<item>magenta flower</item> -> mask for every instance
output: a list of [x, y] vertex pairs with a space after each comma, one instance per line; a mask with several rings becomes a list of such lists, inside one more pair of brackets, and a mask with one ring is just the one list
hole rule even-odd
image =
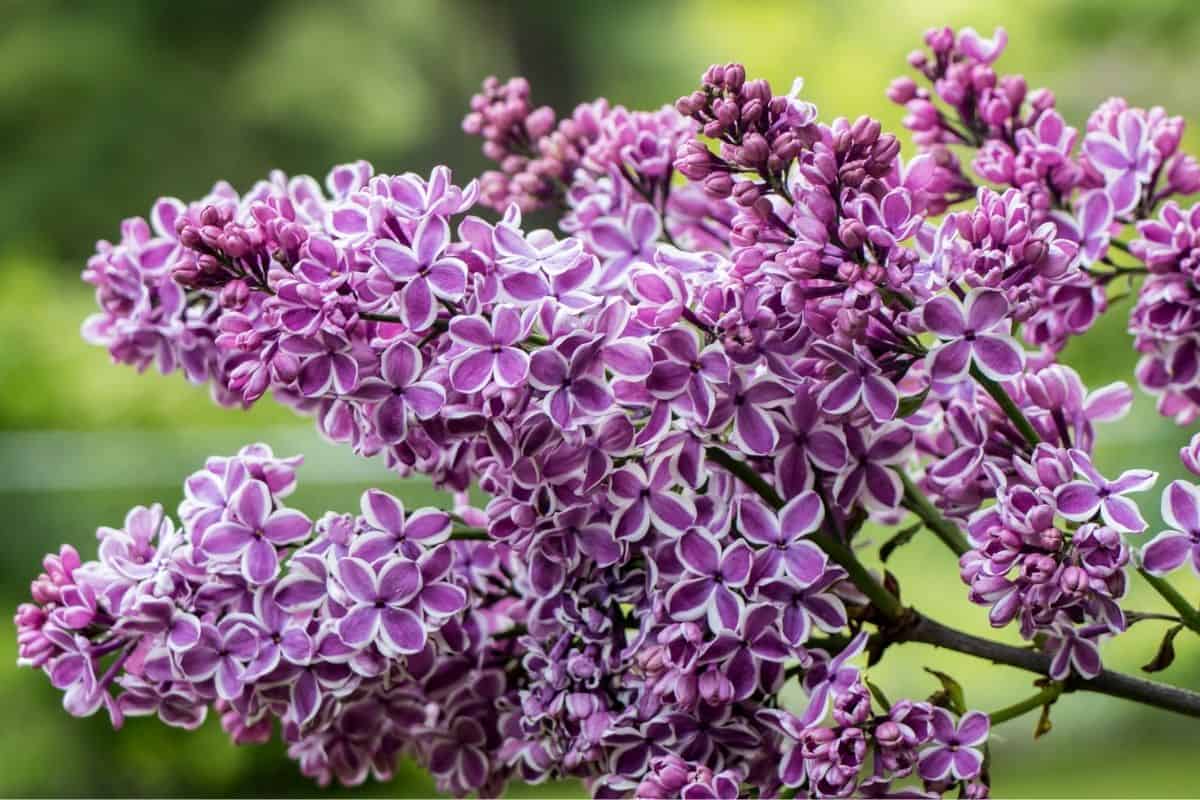
[[293, 509], [274, 508], [270, 492], [261, 481], [250, 481], [243, 486], [231, 500], [228, 519], [214, 524], [206, 530], [199, 543], [199, 548], [205, 555], [220, 560], [240, 560], [241, 575], [251, 584], [262, 584], [276, 576], [279, 565], [278, 548], [301, 541], [309, 535], [313, 525], [306, 515]]
[[830, 705], [860, 683], [860, 669], [849, 662], [865, 650], [868, 638], [865, 632], [857, 635], [838, 653], [830, 658], [822, 651], [816, 651], [814, 663], [804, 672], [803, 685], [809, 696], [808, 705], [797, 721], [798, 728], [804, 729], [819, 724], [827, 715]]
[[1084, 451], [1073, 449], [1069, 453], [1072, 464], [1080, 478], [1058, 487], [1054, 494], [1055, 504], [1059, 514], [1070, 520], [1080, 522], [1088, 520], [1099, 512], [1106, 524], [1123, 532], [1138, 533], [1144, 531], [1147, 526], [1135, 502], [1123, 495], [1148, 490], [1158, 478], [1157, 473], [1147, 470], [1137, 469], [1125, 471], [1114, 481], [1107, 481], [1093, 466], [1090, 458]]
[[283, 338], [280, 345], [286, 353], [300, 357], [301, 363], [297, 378], [300, 392], [309, 398], [327, 394], [332, 390], [339, 395], [348, 395], [357, 387], [359, 378], [359, 367], [350, 352], [351, 346], [347, 339], [322, 330], [313, 337], [290, 335]]
[[1045, 649], [1053, 656], [1048, 674], [1055, 680], [1066, 680], [1073, 672], [1086, 679], [1094, 678], [1102, 671], [1098, 640], [1100, 636], [1108, 631], [1108, 626], [1103, 624], [1091, 624], [1078, 628], [1068, 617], [1060, 613], [1047, 633]]
[[696, 520], [696, 510], [694, 502], [690, 497], [670, 491], [675, 481], [668, 462], [664, 460], [657, 465], [648, 477], [645, 469], [637, 464], [629, 464], [612, 474], [609, 498], [616, 507], [615, 535], [619, 539], [637, 541], [646, 535], [652, 522], [665, 534], [676, 537], [685, 532]]
[[723, 550], [711, 536], [698, 529], [693, 529], [680, 538], [676, 546], [677, 556], [687, 572], [682, 581], [674, 585], [667, 593], [666, 600], [667, 609], [673, 618], [680, 621], [690, 621], [706, 618], [710, 629], [716, 632], [736, 630], [745, 607], [744, 597], [734, 590], [745, 585], [750, 575], [754, 552], [742, 541], [727, 544]]
[[423, 369], [423, 360], [417, 348], [407, 342], [399, 341], [389, 346], [380, 357], [380, 377], [364, 379], [353, 393], [351, 398], [369, 402], [378, 401], [371, 414], [376, 433], [385, 444], [397, 444], [407, 436], [409, 411], [422, 420], [432, 418], [445, 404], [445, 388], [436, 382], [419, 380]]
[[779, 435], [774, 416], [768, 412], [793, 396], [792, 392], [779, 381], [767, 378], [745, 382], [735, 369], [731, 374], [728, 385], [721, 387], [722, 400], [715, 404], [708, 418], [706, 427], [722, 428], [732, 420], [733, 425], [731, 440], [743, 452], [755, 455], [767, 455], [774, 452], [779, 442]]
[[791, 656], [791, 649], [781, 636], [777, 628], [778, 610], [770, 605], [757, 605], [747, 609], [736, 630], [719, 634], [699, 655], [697, 665], [722, 664], [721, 673], [733, 684], [733, 701], [743, 701], [752, 695], [759, 686], [759, 661], [780, 662]]
[[358, 558], [346, 557], [338, 560], [335, 574], [349, 601], [346, 615], [337, 622], [337, 633], [341, 640], [350, 648], [361, 649], [373, 643], [388, 651], [399, 654], [414, 654], [424, 649], [427, 639], [427, 631], [420, 617], [407, 606], [418, 597], [422, 587], [421, 571], [413, 561], [396, 558], [381, 562], [378, 572], [369, 563]]
[[918, 770], [922, 779], [931, 782], [938, 782], [952, 779], [956, 781], [971, 780], [980, 774], [983, 764], [983, 754], [981, 747], [987, 740], [990, 730], [990, 721], [987, 715], [978, 711], [970, 711], [963, 715], [956, 724], [950, 712], [936, 706], [933, 710], [932, 726], [934, 743], [920, 753]]
[[1144, 547], [1141, 554], [1143, 567], [1153, 575], [1162, 576], [1178, 568], [1190, 558], [1193, 570], [1200, 574], [1200, 487], [1178, 480], [1171, 483], [1163, 493], [1161, 511], [1164, 520], [1172, 529], [1160, 533]]
[[794, 580], [784, 577], [767, 580], [757, 586], [760, 595], [781, 609], [780, 628], [787, 642], [793, 645], [801, 645], [808, 641], [814, 624], [822, 631], [833, 634], [846, 626], [847, 614], [844, 602], [829, 589], [845, 578], [845, 572], [838, 567], [828, 569], [813, 583], [802, 587]]
[[[532, 385], [546, 392], [544, 407], [552, 419], [562, 428], [571, 429], [581, 422], [607, 411], [614, 404], [611, 391], [603, 379], [603, 365], [601, 359], [602, 341], [582, 341], [577, 338], [557, 347], [542, 348], [531, 356], [529, 377]], [[565, 346], [570, 356], [565, 356], [561, 350]]]
[[922, 323], [943, 342], [931, 349], [928, 356], [929, 371], [934, 380], [950, 382], [961, 380], [968, 372], [973, 362], [986, 375], [994, 380], [1007, 381], [1019, 375], [1024, 365], [1024, 352], [1010, 334], [1009, 304], [1004, 294], [996, 290], [976, 287], [967, 295], [965, 303], [952, 296], [940, 295], [927, 302], [921, 310]]
[[361, 508], [365, 529], [354, 540], [349, 550], [351, 555], [373, 564], [396, 553], [415, 561], [428, 549], [445, 541], [451, 533], [451, 516], [442, 510], [429, 508], [420, 509], [407, 516], [402, 502], [390, 494], [374, 489], [362, 493]]
[[1159, 159], [1152, 142], [1148, 125], [1141, 112], [1127, 108], [1116, 117], [1114, 132], [1094, 130], [1085, 137], [1083, 149], [1089, 160], [1103, 175], [1116, 214], [1124, 214], [1134, 209], [1140, 198], [1142, 185], [1148, 183]]
[[451, 339], [464, 349], [450, 365], [449, 378], [454, 390], [470, 394], [480, 391], [491, 382], [505, 388], [515, 388], [523, 382], [528, 374], [530, 357], [519, 345], [528, 335], [532, 321], [522, 319], [517, 311], [507, 305], [496, 308], [491, 321], [479, 316], [456, 317], [450, 324], [449, 331]]
[[756, 574], [772, 577], [784, 571], [802, 586], [812, 585], [825, 571], [827, 559], [823, 551], [804, 537], [818, 529], [824, 517], [824, 508], [820, 498], [814, 491], [806, 491], [791, 500], [775, 515], [756, 499], [743, 496], [738, 502], [738, 523], [741, 533], [751, 542], [765, 547], [755, 556], [759, 566]]
[[261, 630], [255, 618], [248, 614], [235, 614], [226, 617], [216, 625], [204, 623], [198, 643], [179, 657], [180, 670], [187, 679], [193, 682], [199, 682], [211, 679], [219, 697], [228, 701], [234, 700], [240, 695], [247, 678], [247, 667], [258, 654], [261, 643]]
[[431, 216], [423, 219], [416, 229], [411, 246], [406, 246], [390, 239], [377, 239], [371, 247], [371, 257], [375, 267], [368, 275], [368, 287], [382, 298], [397, 292], [399, 315], [407, 329], [417, 332], [426, 331], [438, 317], [437, 298], [455, 303], [461, 300], [466, 287], [467, 265], [460, 259], [445, 254], [450, 240], [450, 227], [442, 217]]
[[878, 423], [894, 419], [899, 403], [899, 395], [894, 384], [881, 374], [881, 370], [863, 349], [852, 353], [827, 342], [820, 342], [815, 349], [823, 356], [831, 360], [841, 373], [822, 389], [818, 401], [822, 410], [831, 415], [845, 414], [854, 410], [861, 403]]
[[811, 487], [815, 469], [836, 475], [848, 464], [845, 438], [839, 429], [822, 421], [819, 406], [811, 388], [805, 387], [796, 392], [794, 402], [785, 409], [786, 421], [780, 427], [780, 450], [774, 460], [776, 477], [784, 496], [793, 496]]
[[657, 360], [644, 384], [653, 397], [678, 403], [685, 399], [697, 420], [704, 424], [712, 412], [716, 396], [716, 387], [730, 380], [731, 369], [728, 358], [718, 345], [711, 345], [701, 351], [694, 335], [685, 329], [671, 329], [655, 339]]
[[962, 53], [972, 59], [982, 64], [991, 64], [998, 59], [1006, 47], [1008, 42], [1007, 31], [1002, 27], [997, 27], [990, 39], [984, 38], [972, 27], [964, 27], [959, 32], [957, 39], [957, 46]]

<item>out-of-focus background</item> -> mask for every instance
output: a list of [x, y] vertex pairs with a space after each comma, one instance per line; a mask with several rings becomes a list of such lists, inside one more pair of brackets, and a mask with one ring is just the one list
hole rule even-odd
[[[882, 93], [929, 25], [1007, 26], [1012, 42], [999, 67], [1054, 90], [1065, 115], [1079, 125], [1095, 105], [1114, 93], [1200, 121], [1199, 69], [1200, 7], [1191, 2], [1013, 2], [991, 5], [949, 0], [878, 3], [718, 2], [496, 3], [489, 0], [348, 0], [342, 3], [124, 0], [88, 3], [0, 0], [0, 351], [0, 607], [11, 610], [23, 599], [43, 553], [66, 541], [91, 554], [96, 525], [119, 523], [130, 505], [157, 501], [175, 506], [182, 477], [211, 453], [231, 452], [247, 441], [267, 441], [279, 452], [307, 454], [296, 503], [308, 512], [353, 507], [366, 485], [385, 485], [418, 503], [438, 500], [427, 484], [396, 484], [382, 468], [319, 441], [308, 423], [267, 402], [247, 413], [218, 409], [179, 376], [136, 375], [80, 341], [77, 330], [93, 301], [78, 275], [97, 238], [115, 237], [121, 218], [145, 213], [158, 194], [198, 197], [219, 177], [243, 188], [272, 168], [323, 175], [331, 164], [365, 157], [381, 171], [425, 171], [446, 162], [464, 179], [485, 166], [476, 146], [457, 129], [466, 102], [484, 75], [527, 75], [538, 99], [568, 112], [574, 103], [601, 95], [633, 108], [657, 107], [690, 90], [708, 63], [737, 59], [784, 90], [798, 74], [825, 117], [871, 113], [896, 131], [901, 114]], [[191, 735], [138, 719], [114, 734], [104, 716], [71, 720], [42, 674], [16, 668], [13, 629], [6, 610], [0, 626], [0, 795], [311, 795], [319, 790], [298, 775], [278, 744], [247, 749], [229, 746], [214, 719]], [[1053, 711], [1054, 730], [1034, 743], [1032, 718], [1006, 724], [994, 733], [995, 794], [1000, 797], [1188, 796], [1197, 792], [1193, 756], [1200, 727], [1113, 699], [1066, 696]], [[935, 687], [920, 667], [934, 664], [960, 677], [972, 706], [992, 710], [1032, 691], [1026, 675], [911, 645], [893, 650], [872, 677], [893, 695], [929, 693]], [[1110, 471], [1135, 464], [1162, 470], [1160, 485], [1182, 473], [1174, 454], [1190, 434], [1155, 415], [1151, 401], [1140, 395], [1132, 416], [1101, 431], [1100, 466]], [[984, 610], [966, 605], [952, 557], [919, 541], [899, 552], [892, 563], [909, 598], [949, 622], [984, 631]], [[1093, 387], [1130, 376], [1135, 359], [1123, 328], [1127, 302], [1065, 356]], [[1151, 658], [1163, 625], [1146, 621], [1104, 651], [1108, 664], [1132, 671]], [[406, 764], [393, 783], [328, 793], [429, 797], [433, 784]], [[1180, 658], [1163, 678], [1200, 688], [1200, 648], [1186, 634], [1179, 639]], [[513, 796], [579, 796], [578, 785], [514, 787]], [[1135, 584], [1127, 607], [1157, 610], [1160, 601]], [[1156, 495], [1144, 495], [1147, 513], [1159, 527]], [[1199, 587], [1185, 577], [1184, 588], [1195, 599]]]

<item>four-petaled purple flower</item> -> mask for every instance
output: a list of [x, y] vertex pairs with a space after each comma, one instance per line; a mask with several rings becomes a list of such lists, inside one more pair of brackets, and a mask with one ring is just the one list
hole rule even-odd
[[371, 246], [371, 254], [375, 267], [369, 274], [368, 285], [379, 296], [386, 297], [398, 292], [399, 317], [410, 331], [421, 332], [429, 329], [438, 316], [437, 298], [455, 303], [461, 300], [466, 287], [467, 267], [463, 260], [444, 254], [450, 239], [449, 225], [441, 217], [431, 216], [423, 219], [416, 230], [410, 247], [390, 239], [379, 239]]
[[1078, 449], [1072, 449], [1069, 454], [1072, 463], [1080, 479], [1066, 483], [1056, 489], [1054, 495], [1057, 511], [1066, 519], [1079, 522], [1087, 520], [1099, 513], [1107, 525], [1127, 533], [1141, 533], [1147, 526], [1136, 503], [1123, 495], [1148, 490], [1158, 478], [1157, 473], [1147, 470], [1137, 469], [1125, 471], [1114, 481], [1108, 481], [1094, 467], [1088, 454]]
[[278, 548], [301, 541], [308, 536], [313, 524], [304, 514], [294, 509], [273, 507], [272, 496], [264, 483], [252, 480], [243, 485], [231, 500], [228, 519], [213, 524], [205, 531], [199, 542], [199, 548], [207, 556], [221, 560], [240, 559], [241, 574], [251, 585], [264, 583], [275, 577], [279, 566]]
[[824, 507], [818, 494], [810, 490], [797, 495], [776, 514], [770, 511], [758, 500], [750, 497], [742, 497], [738, 503], [738, 526], [743, 536], [752, 543], [764, 546], [756, 555], [758, 566], [756, 573], [764, 577], [773, 577], [784, 571], [801, 586], [810, 586], [824, 573], [827, 562], [826, 554], [814, 543], [806, 539], [806, 535], [818, 529], [824, 517]]
[[338, 621], [337, 632], [341, 640], [349, 647], [360, 649], [374, 643], [387, 652], [398, 654], [414, 654], [424, 649], [428, 634], [422, 620], [409, 606], [420, 593], [422, 586], [421, 572], [416, 563], [398, 557], [380, 562], [378, 571], [365, 561], [354, 556], [338, 559], [335, 575], [347, 596], [347, 614]]
[[941, 339], [942, 343], [931, 349], [928, 356], [930, 374], [936, 381], [956, 381], [966, 375], [973, 362], [987, 377], [1000, 381], [1010, 380], [1020, 374], [1024, 365], [1024, 352], [1010, 334], [1009, 303], [1003, 292], [987, 288], [977, 288], [970, 291], [963, 302], [949, 295], [940, 295], [928, 301], [920, 311], [924, 327]]
[[529, 355], [519, 346], [529, 333], [532, 321], [525, 319], [510, 306], [501, 306], [494, 311], [491, 321], [479, 316], [457, 317], [450, 322], [449, 331], [451, 339], [464, 350], [453, 361], [449, 370], [450, 384], [457, 391], [467, 393], [478, 392], [492, 382], [503, 388], [515, 388], [525, 380], [529, 369]]
[[411, 344], [401, 341], [393, 344], [383, 353], [380, 363], [380, 377], [364, 379], [352, 395], [354, 399], [377, 402], [371, 414], [376, 433], [385, 444], [395, 444], [405, 440], [408, 428], [408, 415], [410, 411], [419, 419], [429, 419], [441, 409], [445, 402], [445, 388], [436, 382], [419, 380], [422, 373], [423, 361], [420, 352]]
[[1163, 493], [1161, 511], [1163, 519], [1172, 529], [1160, 533], [1143, 548], [1141, 555], [1143, 568], [1153, 575], [1162, 576], [1176, 569], [1189, 560], [1195, 573], [1200, 574], [1200, 487], [1184, 481], [1173, 481]]
[[744, 597], [737, 590], [745, 585], [750, 576], [754, 553], [744, 541], [732, 542], [722, 550], [714, 538], [696, 528], [681, 536], [676, 546], [677, 556], [687, 571], [683, 579], [669, 590], [666, 596], [666, 607], [672, 618], [681, 621], [691, 621], [706, 618], [711, 629], [716, 632], [737, 630], [745, 605]]
[[983, 753], [981, 747], [987, 739], [990, 731], [990, 721], [987, 715], [978, 711], [970, 711], [963, 715], [956, 725], [953, 716], [944, 708], [934, 707], [932, 725], [934, 744], [922, 751], [919, 758], [918, 770], [921, 777], [928, 782], [940, 782], [951, 778], [956, 781], [971, 780], [980, 774], [983, 764]]
[[1083, 149], [1089, 160], [1102, 174], [1116, 214], [1124, 214], [1134, 209], [1140, 199], [1142, 186], [1149, 181], [1158, 161], [1158, 155], [1150, 138], [1148, 126], [1140, 111], [1127, 108], [1116, 117], [1114, 133], [1104, 130], [1093, 131], [1085, 137]]

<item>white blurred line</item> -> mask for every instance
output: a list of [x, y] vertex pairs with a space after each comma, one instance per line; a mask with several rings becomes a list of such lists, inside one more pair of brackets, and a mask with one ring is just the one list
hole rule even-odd
[[281, 426], [249, 429], [79, 432], [63, 431], [0, 432], [0, 491], [61, 491], [179, 485], [186, 475], [201, 467], [209, 455], [234, 453], [244, 444], [259, 441], [268, 443], [278, 455], [304, 454], [306, 458], [300, 480], [310, 484], [341, 484], [395, 476], [384, 469], [381, 459], [364, 460], [354, 455], [349, 447], [332, 445], [319, 437], [312, 428]]

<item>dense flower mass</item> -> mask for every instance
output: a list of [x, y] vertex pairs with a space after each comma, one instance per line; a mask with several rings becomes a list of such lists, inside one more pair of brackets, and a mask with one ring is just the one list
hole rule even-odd
[[[1095, 425], [1121, 417], [1134, 399], [1124, 383], [1089, 389], [1057, 353], [1108, 309], [1108, 287], [1146, 273], [1130, 323], [1142, 360], [1136, 376], [1167, 414], [1186, 422], [1200, 414], [1200, 213], [1171, 199], [1200, 189], [1200, 164], [1180, 151], [1181, 119], [1107, 100], [1079, 132], [1057, 113], [1053, 94], [993, 69], [1007, 38], [938, 28], [908, 60], [923, 83], [900, 77], [887, 94], [906, 108], [915, 156], [871, 117], [823, 123], [797, 83], [782, 96], [737, 64], [711, 66], [695, 91], [652, 113], [595, 100], [562, 119], [533, 103], [527, 81], [487, 79], [462, 124], [499, 168], [461, 186], [443, 166], [428, 175], [377, 175], [365, 161], [333, 168], [325, 182], [275, 173], [240, 196], [223, 182], [198, 201], [158, 200], [148, 220], [126, 220], [117, 243], [101, 242], [84, 272], [100, 307], [82, 331], [121, 363], [183, 372], [223, 404], [249, 406], [268, 393], [314, 420], [325, 437], [452, 492], [452, 510], [409, 510], [388, 491], [368, 490], [357, 515], [329, 512], [315, 521], [286, 505], [299, 463], [254, 444], [189, 476], [176, 523], [159, 506], [134, 508], [121, 529], [101, 528], [97, 561], [68, 548], [48, 557], [17, 620], [21, 663], [45, 670], [71, 714], [156, 715], [171, 726], [198, 727], [211, 705], [236, 743], [265, 741], [277, 728], [303, 772], [322, 782], [388, 778], [400, 753], [419, 759], [447, 793], [495, 796], [509, 779], [583, 778], [599, 797], [987, 796], [989, 726], [1010, 716], [973, 711], [950, 676], [930, 698], [890, 700], [865, 671], [892, 643], [928, 641], [1041, 672], [1043, 703], [1104, 677], [1100, 644], [1137, 621], [1122, 606], [1131, 570], [1141, 568], [1188, 626], [1200, 631], [1200, 615], [1160, 578], [1187, 561], [1200, 571], [1200, 488], [1178, 480], [1163, 495], [1169, 530], [1147, 542], [1140, 501], [1158, 476], [1142, 469], [1107, 476], [1094, 465]], [[954, 551], [968, 596], [997, 628], [1012, 624], [1037, 653], [958, 636], [898, 600], [901, 580], [859, 562], [864, 524], [894, 525], [911, 513]], [[522, 215], [537, 208], [561, 211], [560, 232], [526, 227]], [[471, 486], [491, 496], [483, 509], [469, 505]], [[1200, 474], [1200, 443], [1181, 455]]]

